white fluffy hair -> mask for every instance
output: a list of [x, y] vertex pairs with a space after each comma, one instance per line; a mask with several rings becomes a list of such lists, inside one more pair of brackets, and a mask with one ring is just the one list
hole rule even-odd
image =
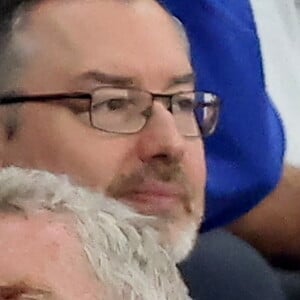
[[58, 212], [68, 211], [74, 213], [78, 226], [78, 234], [82, 241], [85, 253], [98, 278], [108, 291], [109, 299], [156, 300], [180, 300], [189, 299], [188, 292], [177, 270], [175, 262], [163, 247], [159, 245], [157, 232], [152, 225], [156, 218], [139, 215], [121, 203], [97, 193], [72, 185], [66, 176], [56, 176], [47, 172], [10, 167], [2, 170], [0, 174], [0, 211], [10, 206], [16, 207], [26, 212], [35, 209], [43, 209]]

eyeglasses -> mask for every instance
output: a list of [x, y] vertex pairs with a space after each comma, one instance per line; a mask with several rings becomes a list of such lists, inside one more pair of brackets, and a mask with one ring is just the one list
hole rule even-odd
[[197, 137], [201, 136], [206, 137], [212, 134], [216, 127], [219, 118], [220, 102], [219, 98], [215, 95], [210, 93], [197, 91], [181, 92], [171, 95], [151, 93], [146, 91], [132, 88], [100, 87], [91, 93], [76, 92], [72, 93], [33, 95], [17, 95], [0, 97], [0, 105], [4, 105], [31, 102], [55, 102], [59, 104], [64, 104], [78, 114], [87, 113], [91, 126], [97, 129], [107, 132], [121, 134], [131, 134], [136, 133], [144, 128], [153, 113], [153, 101], [159, 101], [172, 114], [179, 132], [186, 137]]

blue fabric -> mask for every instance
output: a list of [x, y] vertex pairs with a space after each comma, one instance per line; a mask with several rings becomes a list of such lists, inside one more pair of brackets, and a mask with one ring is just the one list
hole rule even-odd
[[272, 104], [270, 95], [266, 93], [261, 52], [252, 9], [249, 0], [164, 0], [163, 2], [170, 11], [182, 21], [185, 26], [191, 42], [193, 64], [197, 74], [197, 89], [215, 92], [222, 98], [222, 110], [219, 127], [215, 135], [205, 140], [208, 166], [207, 204], [206, 219], [202, 230], [208, 230], [226, 224], [248, 211], [267, 195], [276, 185], [281, 175], [284, 150], [285, 146], [282, 125], [278, 115]]

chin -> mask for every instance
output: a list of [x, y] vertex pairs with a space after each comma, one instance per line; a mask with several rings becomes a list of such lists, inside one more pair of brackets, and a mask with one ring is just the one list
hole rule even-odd
[[172, 250], [170, 255], [171, 255], [176, 263], [178, 263], [184, 261], [189, 255], [193, 249], [198, 235], [198, 226], [195, 225], [197, 224], [190, 224], [190, 226], [184, 230], [182, 230], [173, 245]]
[[159, 231], [161, 235], [160, 237], [161, 243], [173, 260], [177, 263], [184, 261], [189, 255], [193, 249], [198, 235], [198, 229], [199, 227], [197, 223], [191, 221], [184, 224], [169, 223], [162, 225], [164, 228], [161, 227]]
[[153, 216], [155, 221], [150, 225], [157, 230], [158, 236], [160, 243], [175, 263], [179, 263], [185, 260], [189, 255], [193, 249], [198, 236], [198, 231], [201, 224], [202, 217], [198, 218], [194, 217], [199, 213], [195, 211], [187, 213], [182, 210], [178, 214], [178, 210], [172, 214], [166, 213], [156, 214], [151, 211], [151, 213], [146, 209], [142, 206], [138, 208], [134, 205], [130, 205], [133, 210], [140, 214], [148, 216]]

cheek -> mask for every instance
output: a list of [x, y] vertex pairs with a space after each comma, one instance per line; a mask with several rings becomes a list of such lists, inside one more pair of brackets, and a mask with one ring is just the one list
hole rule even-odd
[[[95, 295], [101, 287], [87, 258], [77, 234], [75, 222], [65, 223], [61, 223], [46, 213], [41, 215], [31, 216], [27, 219], [15, 217], [8, 218], [0, 224], [0, 232], [2, 238], [0, 244], [3, 252], [0, 258], [0, 284], [4, 282], [11, 283], [25, 282], [27, 284], [42, 288], [50, 288], [55, 291], [58, 295], [62, 295], [61, 299], [97, 299]], [[89, 295], [92, 297], [89, 297], [82, 295]]]
[[194, 186], [196, 191], [203, 193], [203, 190], [205, 186], [206, 180], [206, 167], [204, 149], [203, 144], [201, 140], [196, 140], [198, 141], [192, 141], [187, 144], [187, 149], [185, 159], [186, 171], [190, 181], [193, 185]]
[[[128, 137], [105, 134], [100, 131], [87, 128], [86, 132], [82, 138], [83, 144], [82, 148], [77, 150], [74, 154], [74, 159], [77, 162], [78, 166], [75, 172], [81, 176], [80, 180], [81, 180], [87, 185], [104, 190], [108, 187], [113, 179], [118, 176], [133, 168], [136, 163], [136, 157], [134, 149], [134, 142]], [[73, 150], [69, 147], [69, 153]], [[83, 162], [82, 157], [86, 157]]]
[[132, 166], [136, 156], [134, 154], [134, 142], [133, 137], [113, 135], [109, 135], [83, 124], [72, 114], [60, 108], [53, 107], [39, 107], [35, 106], [24, 111], [24, 125], [19, 135], [10, 150], [10, 164], [22, 167], [41, 169], [49, 171], [58, 174], [68, 174], [76, 183], [93, 187], [105, 188], [115, 176]]
[[[64, 151], [70, 155], [65, 169], [69, 170], [68, 174], [73, 174], [82, 183], [95, 188], [101, 188], [105, 190], [107, 187], [115, 177], [131, 169], [135, 163], [136, 157], [133, 147], [134, 143], [128, 137], [112, 136], [90, 128], [86, 128], [83, 133], [80, 129], [67, 143], [66, 142]], [[81, 135], [80, 140], [80, 147], [74, 150], [73, 146], [78, 137], [79, 133]]]
[[[108, 139], [104, 137], [96, 132], [88, 132], [81, 138], [82, 146], [74, 151], [72, 146], [73, 142], [71, 141], [65, 148], [66, 153], [69, 153], [68, 161], [63, 162], [63, 171], [72, 177], [75, 181], [84, 186], [88, 186], [94, 189], [103, 191], [107, 188], [113, 179], [121, 174], [132, 165], [133, 158], [132, 152], [126, 142], [121, 141], [118, 139]], [[74, 137], [75, 140], [78, 137]]]
[[206, 174], [206, 167], [204, 151], [202, 141], [194, 141], [189, 144], [187, 148], [187, 154], [185, 160], [186, 167], [186, 171], [188, 178], [189, 182], [190, 182], [193, 189], [194, 195], [193, 199], [191, 203], [191, 207], [193, 212], [193, 220], [198, 224], [201, 220], [204, 213], [205, 205], [205, 196]]

